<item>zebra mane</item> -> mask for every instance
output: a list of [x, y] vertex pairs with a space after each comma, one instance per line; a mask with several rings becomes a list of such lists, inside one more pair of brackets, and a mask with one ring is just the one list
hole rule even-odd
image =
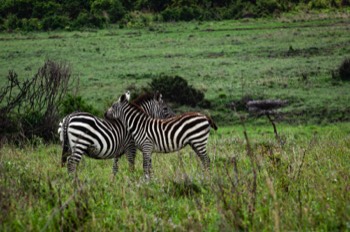
[[133, 102], [128, 103], [134, 108], [143, 113], [144, 113], [144, 114], [149, 116], [143, 108], [141, 108], [141, 106], [137, 104], [136, 104]]
[[143, 94], [134, 100], [133, 99], [132, 104], [134, 104], [135, 106], [135, 104], [139, 106], [143, 104], [141, 103], [148, 102], [154, 99], [154, 94], [152, 93], [145, 93]]

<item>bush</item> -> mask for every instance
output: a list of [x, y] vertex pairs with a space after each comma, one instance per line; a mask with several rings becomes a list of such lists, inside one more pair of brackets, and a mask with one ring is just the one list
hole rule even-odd
[[88, 112], [94, 115], [98, 115], [99, 114], [97, 110], [91, 105], [86, 102], [81, 96], [75, 96], [68, 94], [64, 99], [62, 102], [62, 106], [61, 113], [63, 113], [63, 117], [64, 116], [73, 112], [79, 111], [84, 112]]
[[32, 10], [34, 6], [34, 1], [32, 0], [15, 0], [17, 1], [11, 0], [2, 0], [0, 3], [0, 12], [1, 16], [5, 17], [7, 15], [15, 15], [20, 19], [24, 18], [28, 18], [32, 17]]
[[186, 80], [179, 76], [170, 76], [162, 75], [153, 79], [149, 85], [152, 91], [159, 91], [167, 101], [171, 101], [183, 105], [188, 105], [193, 107], [199, 105], [203, 104], [208, 106], [208, 101], [204, 101], [204, 93], [190, 86]]
[[23, 30], [28, 31], [33, 31], [40, 30], [42, 29], [42, 25], [39, 20], [40, 19], [35, 18], [31, 18], [29, 19], [23, 19], [21, 20], [22, 28]]
[[152, 22], [154, 21], [153, 16], [152, 14], [148, 14], [137, 11], [135, 11], [127, 14], [121, 21], [121, 26], [126, 26], [129, 28], [141, 28], [149, 26], [151, 26]]
[[10, 71], [7, 77], [7, 84], [0, 89], [0, 101], [2, 104], [0, 108], [0, 141], [7, 140], [15, 141], [19, 142], [24, 139], [30, 139], [34, 137], [40, 137], [46, 140], [50, 140], [54, 138], [56, 134], [58, 122], [60, 117], [58, 113], [58, 109], [62, 98], [68, 89], [70, 76], [70, 67], [63, 63], [57, 63], [49, 60], [40, 68], [37, 73], [33, 78], [21, 81], [14, 71]]
[[339, 65], [338, 72], [339, 76], [341, 80], [346, 81], [350, 81], [350, 58], [346, 58], [346, 60], [345, 58], [340, 66]]
[[185, 6], [181, 7], [173, 7], [165, 9], [161, 14], [165, 22], [166, 21], [189, 21], [195, 19], [202, 19], [203, 11], [200, 7], [194, 6]]
[[63, 29], [69, 26], [70, 24], [70, 20], [67, 16], [63, 16], [53, 15], [47, 17], [42, 20], [42, 26], [44, 30], [48, 30]]
[[328, 8], [330, 5], [331, 1], [327, 0], [313, 0], [309, 2], [308, 5], [310, 9], [321, 9]]
[[280, 10], [280, 6], [278, 2], [279, 1], [273, 0], [258, 0], [257, 3], [257, 5], [259, 16], [264, 16], [271, 15]]
[[21, 27], [21, 22], [16, 15], [15, 15], [12, 14], [8, 15], [6, 19], [4, 21], [4, 29], [8, 30], [12, 31], [10, 30], [15, 30]]
[[234, 4], [231, 4], [230, 6], [222, 8], [219, 10], [221, 13], [223, 19], [236, 19], [241, 18], [243, 17], [245, 13], [243, 12], [247, 12], [246, 8], [252, 4], [248, 3], [245, 4], [240, 1], [238, 1]]
[[168, 22], [171, 21], [175, 21], [179, 19], [180, 17], [180, 9], [178, 8], [169, 8], [165, 9], [165, 10], [161, 12], [161, 15], [164, 21]]
[[59, 12], [61, 12], [61, 5], [53, 1], [36, 1], [32, 10], [31, 18], [30, 16], [28, 19], [33, 18], [38, 18], [40, 19], [57, 14]]
[[172, 4], [172, 0], [161, 0], [163, 1], [155, 0], [138, 0], [136, 3], [136, 9], [143, 10], [151, 10], [156, 12], [160, 12], [164, 10], [168, 6]]
[[100, 17], [104, 17], [106, 20], [106, 22], [116, 23], [118, 21], [123, 18], [126, 13], [124, 8], [120, 1], [118, 0], [95, 0], [91, 5], [91, 12], [95, 15]]
[[90, 12], [91, 7], [90, 6], [92, 1], [82, 0], [62, 0], [61, 6], [62, 8], [62, 13], [69, 16], [69, 18], [74, 19], [76, 19], [81, 12], [86, 12], [84, 11]]
[[82, 11], [77, 18], [77, 19], [72, 22], [72, 27], [78, 29], [78, 28], [91, 27], [91, 28], [95, 27], [99, 28], [106, 24], [106, 19], [101, 16], [95, 15], [92, 14], [86, 11]]

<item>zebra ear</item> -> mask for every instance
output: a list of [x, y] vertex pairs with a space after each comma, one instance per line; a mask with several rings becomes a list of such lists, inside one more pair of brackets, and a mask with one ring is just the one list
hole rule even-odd
[[159, 91], [156, 91], [155, 96], [154, 94], [155, 100], [160, 101], [162, 100], [162, 95], [163, 94], [159, 93]]
[[125, 94], [127, 101], [131, 100], [130, 99], [130, 91], [127, 91]]
[[125, 101], [127, 97], [126, 98], [126, 94], [124, 94], [119, 98], [119, 102], [124, 102]]

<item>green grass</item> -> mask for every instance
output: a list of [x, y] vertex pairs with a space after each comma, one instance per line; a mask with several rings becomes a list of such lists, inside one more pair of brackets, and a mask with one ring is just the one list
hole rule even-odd
[[193, 86], [205, 92], [206, 98], [212, 102], [212, 108], [208, 111], [221, 125], [235, 122], [226, 106], [227, 103], [241, 99], [245, 95], [267, 99], [276, 98], [289, 100], [290, 104], [285, 110], [289, 120], [317, 123], [349, 120], [349, 83], [336, 83], [332, 80], [330, 72], [338, 67], [344, 58], [349, 56], [350, 52], [348, 29], [350, 18], [346, 12], [342, 14], [320, 14], [320, 16], [286, 16], [279, 19], [266, 19], [213, 22], [168, 23], [156, 24], [140, 29], [121, 29], [113, 27], [107, 30], [63, 32], [56, 31], [45, 33], [22, 33], [0, 34], [0, 79], [2, 85], [9, 70], [13, 68], [22, 78], [33, 76], [46, 59], [63, 60], [71, 64], [74, 76], [80, 78], [80, 94], [100, 110], [104, 110], [112, 101], [121, 95], [125, 90], [143, 86], [150, 82], [150, 78], [161, 73], [168, 75], [181, 75]]
[[[44, 144], [38, 139], [17, 148], [6, 143], [0, 150], [0, 231], [27, 231], [76, 230], [107, 231], [131, 230], [186, 231], [191, 230], [226, 231], [241, 230], [264, 231], [350, 231], [349, 171], [350, 167], [350, 123], [328, 124], [335, 121], [348, 121], [350, 116], [348, 91], [350, 83], [333, 81], [330, 74], [350, 52], [349, 28], [350, 18], [348, 12], [340, 15], [323, 14], [318, 16], [285, 16], [279, 19], [266, 19], [233, 21], [154, 24], [144, 29], [120, 29], [112, 27], [108, 30], [63, 32], [0, 34], [0, 85], [4, 84], [9, 69], [15, 70], [22, 79], [33, 76], [46, 59], [61, 60], [71, 63], [74, 77], [80, 77], [80, 93], [88, 102], [100, 110], [104, 110], [127, 89], [139, 88], [150, 82], [151, 78], [161, 73], [182, 76], [192, 85], [205, 92], [206, 98], [212, 102], [212, 109], [191, 109], [211, 114], [220, 128], [209, 137], [208, 151], [212, 162], [210, 173], [203, 173], [200, 162], [191, 150], [187, 148], [177, 153], [153, 155], [154, 178], [149, 182], [144, 182], [141, 155], [137, 156], [135, 173], [130, 172], [125, 158], [121, 159], [119, 175], [112, 179], [112, 160], [96, 160], [85, 158], [78, 168], [78, 180], [68, 176], [66, 169], [60, 167], [61, 146], [54, 144]], [[248, 120], [247, 127], [250, 149], [248, 153], [243, 128], [240, 124], [237, 115], [227, 108], [226, 104], [240, 99], [246, 95], [267, 99], [271, 98], [286, 99], [291, 103], [283, 110], [286, 121], [277, 124], [277, 128], [284, 145], [277, 144], [273, 131], [266, 118]], [[288, 125], [289, 120], [309, 123]], [[181, 106], [176, 112], [190, 110]]]
[[211, 135], [208, 146], [209, 153], [212, 161], [210, 173], [203, 173], [200, 162], [188, 147], [178, 153], [164, 154], [153, 154], [154, 179], [146, 183], [143, 178], [141, 155], [137, 156], [135, 173], [129, 172], [126, 158], [121, 159], [120, 171], [113, 180], [112, 175], [112, 160], [94, 160], [85, 157], [78, 170], [78, 180], [68, 176], [66, 169], [60, 167], [61, 148], [57, 145], [41, 145], [34, 147], [29, 144], [19, 149], [6, 144], [0, 151], [0, 231], [51, 231], [76, 229], [93, 231], [120, 230], [170, 231], [199, 230], [229, 231], [236, 230], [271, 231], [311, 231], [345, 231], [350, 229], [349, 187], [350, 153], [350, 123], [321, 126], [292, 127], [285, 125], [278, 125], [279, 134], [286, 140], [282, 148], [276, 141], [271, 128], [267, 126], [253, 127], [246, 125], [252, 154], [246, 152], [247, 144], [244, 138], [242, 126], [226, 127]]

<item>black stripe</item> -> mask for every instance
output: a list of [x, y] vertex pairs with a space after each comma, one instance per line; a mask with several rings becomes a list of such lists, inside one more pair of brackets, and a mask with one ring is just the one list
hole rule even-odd
[[[180, 131], [177, 138], [176, 139], [177, 144], [180, 145], [180, 140], [185, 140], [182, 138], [185, 133], [186, 132], [190, 129], [192, 128], [199, 123], [204, 122], [202, 121], [206, 121], [206, 119], [201, 117], [202, 118], [197, 118], [197, 119], [190, 123], [187, 123], [182, 129], [181, 131], [179, 127], [178, 126], [178, 130], [180, 130]], [[191, 134], [196, 133], [200, 130], [200, 128], [196, 130]], [[190, 119], [194, 118], [192, 117], [188, 118]], [[182, 122], [184, 123], [188, 122], [186, 121]], [[184, 145], [186, 145], [185, 143]]]

